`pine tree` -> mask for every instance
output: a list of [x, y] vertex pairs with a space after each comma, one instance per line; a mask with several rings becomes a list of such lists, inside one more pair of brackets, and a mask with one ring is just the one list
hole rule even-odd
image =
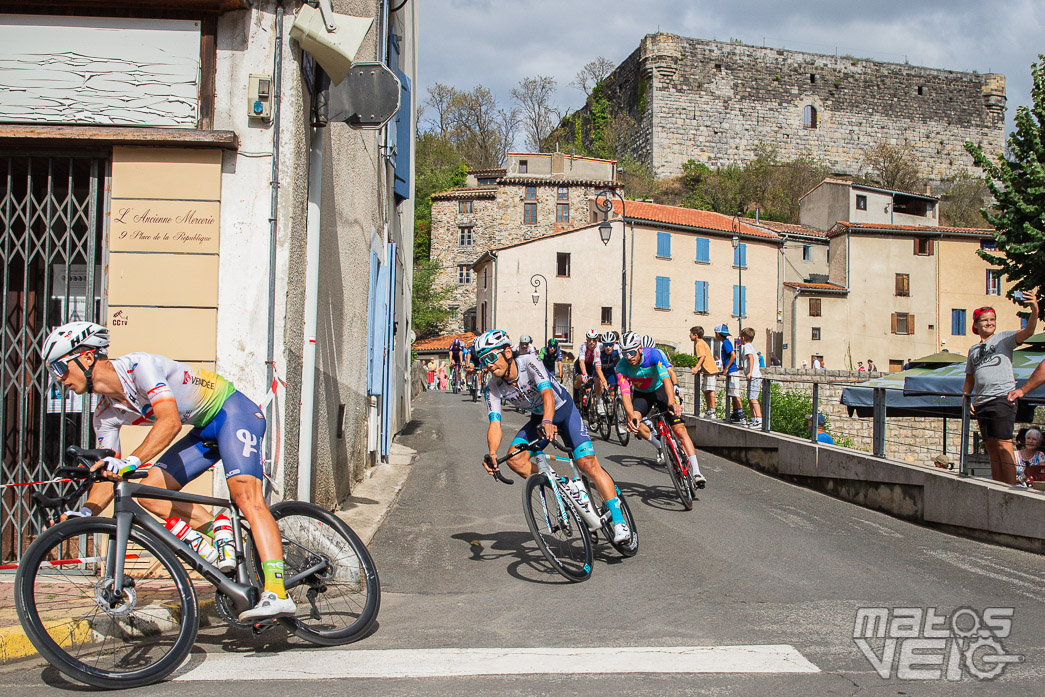
[[[1035, 62], [1031, 68], [1033, 81], [1031, 107], [1022, 106], [1017, 108], [1014, 131], [1007, 138], [1007, 153], [998, 153], [994, 162], [975, 144], [966, 141], [965, 148], [988, 177], [988, 187], [996, 202], [994, 210], [982, 209], [982, 214], [995, 229], [996, 253], [979, 250], [980, 256], [1001, 270], [1005, 277], [1014, 284], [1013, 290], [1036, 291], [1045, 286], [1045, 66]], [[1039, 55], [1039, 60], [1045, 62], [1045, 55]]]

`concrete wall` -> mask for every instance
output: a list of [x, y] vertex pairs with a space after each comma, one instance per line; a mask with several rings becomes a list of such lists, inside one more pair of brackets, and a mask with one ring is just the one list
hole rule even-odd
[[[616, 161], [603, 159], [574, 156], [559, 152], [553, 153], [509, 153], [506, 161], [507, 176], [543, 177], [581, 180], [616, 181]], [[521, 162], [526, 162], [526, 173], [522, 172]]]
[[[811, 274], [829, 275], [829, 245], [826, 238], [817, 240], [796, 238], [785, 239], [784, 248], [783, 271], [780, 278], [781, 282], [803, 282], [809, 279]], [[808, 249], [808, 259], [804, 258], [806, 246]]]

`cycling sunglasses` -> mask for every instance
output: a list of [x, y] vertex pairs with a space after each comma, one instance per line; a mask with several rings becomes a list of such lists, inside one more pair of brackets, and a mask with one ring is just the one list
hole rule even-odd
[[630, 358], [638, 354], [642, 350], [637, 348], [635, 349], [624, 350], [624, 354], [625, 358]]
[[500, 351], [493, 351], [480, 357], [480, 362], [484, 368], [494, 363], [501, 355]]
[[67, 356], [66, 358], [57, 360], [51, 361], [48, 368], [53, 377], [58, 381], [62, 380], [68, 371], [68, 365], [71, 361], [75, 360], [80, 356], [91, 352], [85, 352], [72, 356]]

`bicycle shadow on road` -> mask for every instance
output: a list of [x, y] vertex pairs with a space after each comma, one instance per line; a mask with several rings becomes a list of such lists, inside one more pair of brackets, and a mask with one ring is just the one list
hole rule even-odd
[[517, 579], [531, 583], [551, 585], [568, 585], [573, 584], [557, 573], [547, 561], [539, 549], [528, 531], [507, 531], [498, 533], [464, 532], [451, 535], [451, 538], [468, 544], [472, 561], [494, 561], [507, 558], [515, 558], [507, 567], [507, 573]]
[[[643, 485], [615, 480], [618, 487], [625, 496], [629, 502], [638, 500], [648, 507], [667, 511], [685, 511], [672, 484], [658, 485]], [[694, 498], [695, 503], [700, 499]], [[668, 477], [666, 471], [663, 476]]]

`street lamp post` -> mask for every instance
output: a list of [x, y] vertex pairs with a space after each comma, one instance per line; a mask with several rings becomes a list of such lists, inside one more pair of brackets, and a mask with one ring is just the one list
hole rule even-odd
[[[622, 223], [624, 223], [624, 209], [625, 203], [623, 197], [614, 189], [605, 189], [595, 194], [595, 207], [603, 213], [605, 217], [599, 228], [600, 237], [604, 245], [608, 245], [612, 234], [612, 226], [609, 220], [609, 213], [613, 207], [613, 203], [610, 197], [615, 197], [621, 201], [622, 207]], [[621, 318], [621, 333], [627, 332], [626, 292], [626, 222], [622, 228], [622, 289]]]
[[[738, 270], [737, 306], [738, 316], [739, 331], [743, 331], [744, 299], [744, 290], [742, 282], [742, 277], [743, 259], [738, 256], [735, 250], [735, 259]], [[733, 249], [737, 250], [741, 244], [739, 234], [741, 229], [740, 222], [740, 217], [739, 213], [733, 217], [732, 226], [733, 235], [731, 240]]]
[[544, 332], [544, 346], [547, 346], [548, 338], [548, 297], [549, 291], [547, 279], [541, 274], [538, 273], [531, 276], [530, 282], [534, 289], [531, 297], [535, 306], [537, 305], [540, 299], [540, 294], [538, 290], [543, 279], [545, 294]]

